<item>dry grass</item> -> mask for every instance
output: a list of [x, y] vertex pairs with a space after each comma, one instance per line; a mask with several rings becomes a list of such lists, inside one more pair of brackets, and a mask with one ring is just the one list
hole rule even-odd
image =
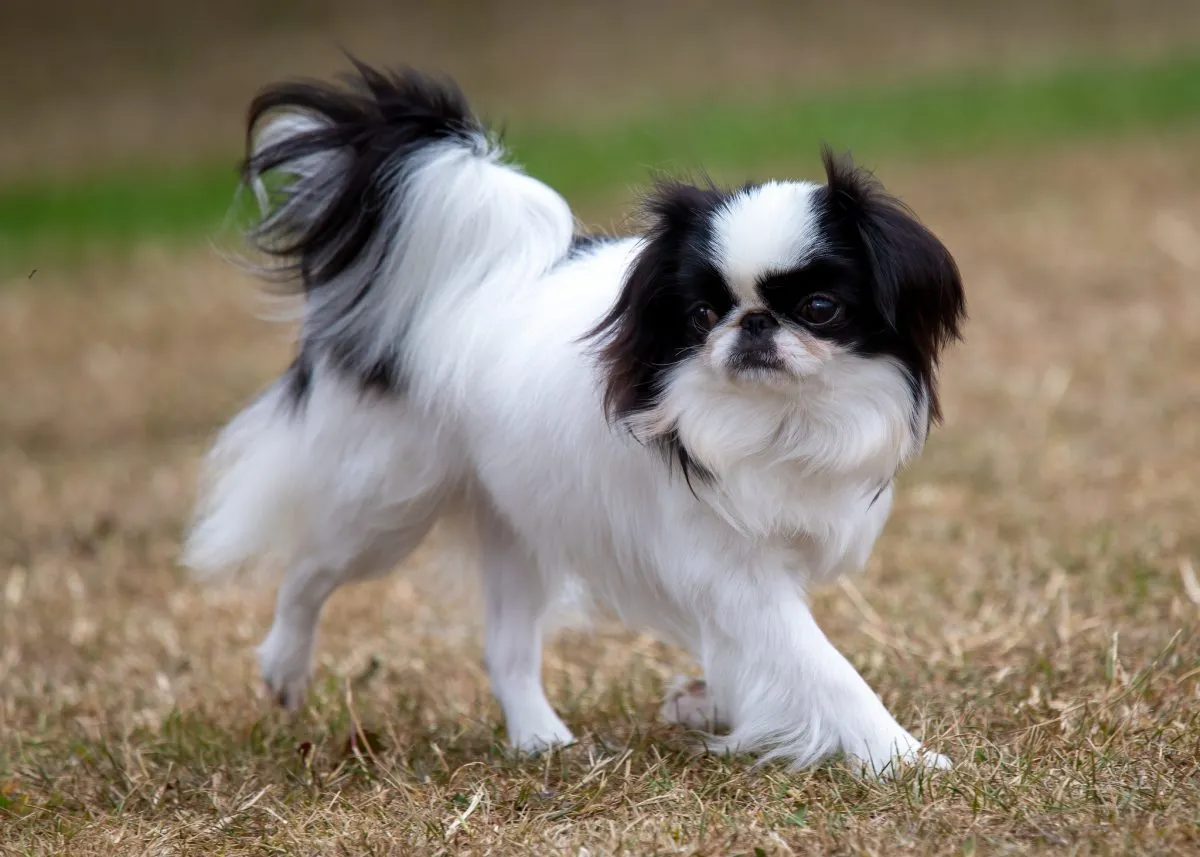
[[480, 662], [472, 589], [446, 589], [448, 565], [432, 545], [407, 574], [338, 594], [326, 618], [315, 696], [294, 720], [260, 701], [250, 650], [267, 626], [270, 593], [201, 590], [185, 583], [173, 565], [197, 457], [212, 429], [283, 364], [287, 331], [250, 321], [249, 284], [206, 256], [145, 256], [120, 270], [100, 265], [69, 279], [47, 272], [0, 287], [0, 840], [0, 850], [36, 854], [453, 854], [1124, 853], [1194, 854], [1200, 846], [1200, 538], [1195, 487], [1200, 477], [1200, 164], [1195, 136], [886, 174], [957, 252], [968, 278], [973, 322], [946, 369], [948, 420], [899, 491], [898, 507], [866, 575], [818, 597], [818, 618], [902, 720], [957, 762], [956, 770], [927, 780], [882, 785], [860, 782], [835, 765], [799, 774], [688, 754], [685, 736], [654, 720], [663, 679], [686, 665], [675, 651], [612, 629], [563, 633], [547, 657], [548, 693], [582, 741], [570, 750], [528, 763], [507, 759]]

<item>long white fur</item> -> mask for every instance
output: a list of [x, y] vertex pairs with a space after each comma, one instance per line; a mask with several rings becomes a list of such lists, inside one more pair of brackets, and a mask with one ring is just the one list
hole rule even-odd
[[[641, 244], [629, 238], [565, 260], [574, 222], [566, 202], [547, 186], [501, 163], [494, 147], [448, 141], [431, 146], [391, 179], [404, 187], [404, 211], [389, 211], [390, 244], [377, 285], [355, 319], [370, 355], [396, 354], [407, 384], [404, 395], [363, 395], [333, 367], [317, 361], [308, 400], [295, 410], [286, 406], [281, 384], [269, 390], [227, 426], [209, 459], [199, 517], [186, 546], [185, 561], [202, 574], [219, 575], [256, 562], [284, 569], [274, 625], [259, 651], [264, 677], [286, 705], [298, 705], [309, 676], [317, 621], [326, 598], [342, 584], [389, 572], [440, 518], [470, 523], [482, 543], [488, 670], [514, 746], [529, 752], [573, 740], [549, 704], [540, 683], [541, 631], [555, 598], [575, 586], [635, 628], [647, 629], [691, 652], [704, 669], [710, 704], [732, 728], [712, 746], [779, 757], [802, 767], [842, 750], [873, 773], [887, 773], [896, 760], [945, 766], [945, 758], [925, 753], [814, 623], [805, 589], [864, 564], [889, 512], [892, 475], [921, 447], [902, 370], [889, 362], [830, 352], [809, 369], [799, 389], [734, 390], [716, 362], [690, 359], [678, 369], [651, 421], [672, 424], [714, 481], [689, 487], [653, 449], [604, 419], [598, 364], [581, 338], [610, 307]], [[799, 183], [771, 191], [795, 202], [813, 191]], [[756, 265], [753, 248], [737, 245], [739, 270]], [[779, 229], [772, 205], [762, 205], [762, 231]], [[762, 265], [778, 264], [779, 242], [767, 242]]]

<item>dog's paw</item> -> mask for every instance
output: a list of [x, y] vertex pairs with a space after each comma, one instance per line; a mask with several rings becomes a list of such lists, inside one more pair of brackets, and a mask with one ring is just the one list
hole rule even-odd
[[277, 628], [273, 628], [258, 649], [260, 671], [271, 698], [280, 706], [288, 710], [297, 710], [304, 701], [310, 679], [312, 654], [311, 643], [305, 643]]
[[920, 764], [929, 769], [944, 770], [949, 770], [953, 768], [952, 761], [948, 756], [927, 750], [923, 750], [918, 760]]
[[664, 702], [660, 710], [660, 716], [669, 723], [677, 724], [696, 731], [715, 732], [722, 727], [715, 704], [710, 695], [706, 682], [700, 679], [691, 679], [678, 675], [668, 686]]
[[869, 746], [847, 753], [848, 759], [866, 775], [882, 779], [893, 779], [901, 775], [904, 770], [916, 767], [931, 770], [946, 770], [952, 767], [951, 759], [927, 749], [910, 735], [904, 733], [889, 740], [871, 742]]
[[552, 749], [564, 747], [573, 744], [575, 739], [569, 728], [552, 710], [548, 709], [533, 716], [521, 718], [520, 722], [508, 721], [509, 743], [514, 752], [520, 755], [537, 755]]
[[537, 755], [551, 749], [575, 743], [575, 736], [541, 694], [535, 697], [523, 697], [518, 704], [506, 706], [505, 719], [509, 732], [509, 744], [516, 755]]

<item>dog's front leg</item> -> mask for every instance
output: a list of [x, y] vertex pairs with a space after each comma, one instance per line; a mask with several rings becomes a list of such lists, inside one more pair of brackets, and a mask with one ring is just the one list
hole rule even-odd
[[871, 775], [890, 776], [902, 765], [917, 764], [940, 768], [950, 767], [948, 758], [924, 750], [919, 742], [897, 722], [861, 676], [820, 630], [804, 598], [791, 594], [759, 599], [740, 588], [733, 600], [714, 613], [710, 635], [705, 639], [701, 659], [706, 668], [707, 689], [715, 710], [727, 715], [732, 732], [718, 743], [735, 751], [765, 752], [768, 756], [786, 758], [798, 766], [807, 766], [839, 751]]

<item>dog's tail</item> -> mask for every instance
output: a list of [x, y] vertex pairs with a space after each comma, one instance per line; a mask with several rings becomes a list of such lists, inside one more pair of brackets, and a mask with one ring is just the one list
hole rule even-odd
[[249, 233], [252, 243], [272, 261], [262, 270], [302, 287], [306, 295], [304, 341], [309, 351], [333, 357], [341, 369], [372, 382], [404, 387], [409, 326], [432, 305], [452, 307], [467, 293], [506, 275], [518, 282], [543, 272], [568, 252], [574, 222], [568, 205], [555, 191], [504, 161], [505, 153], [496, 137], [474, 116], [457, 85], [409, 70], [384, 73], [356, 61], [356, 72], [341, 87], [317, 82], [286, 83], [265, 89], [250, 106], [244, 178], [259, 200], [264, 215]]
[[357, 73], [343, 86], [304, 82], [271, 86], [250, 107], [244, 181], [260, 201], [261, 216], [248, 233], [251, 243], [266, 256], [259, 270], [305, 296], [300, 350], [290, 370], [223, 430], [204, 467], [198, 516], [185, 546], [183, 561], [201, 576], [218, 576], [264, 558], [276, 567], [382, 565], [404, 555], [430, 525], [455, 483], [454, 456], [419, 390], [438, 393], [429, 365], [440, 366], [448, 343], [439, 340], [465, 304], [483, 292], [496, 301], [537, 277], [569, 252], [573, 220], [566, 202], [550, 188], [503, 162], [503, 149], [471, 111], [457, 86], [410, 71], [384, 73], [356, 63]]

